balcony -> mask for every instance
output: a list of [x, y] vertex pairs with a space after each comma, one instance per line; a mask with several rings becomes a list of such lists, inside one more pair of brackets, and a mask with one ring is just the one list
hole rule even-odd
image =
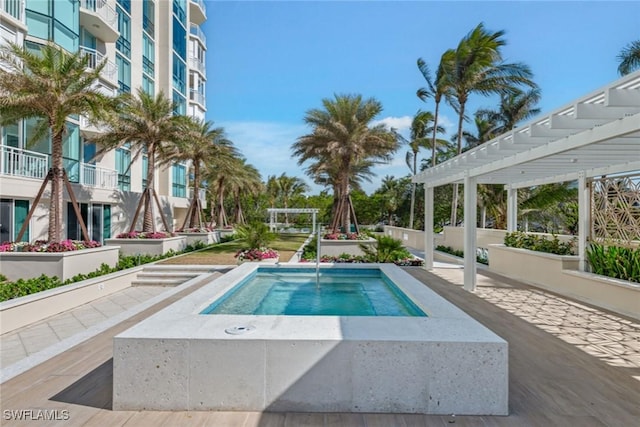
[[[84, 116], [80, 116], [80, 128], [82, 135], [89, 139], [93, 136], [99, 135], [105, 133], [108, 129], [107, 124], [101, 124], [97, 125], [90, 122], [88, 118]], [[100, 86], [98, 90], [110, 96], [116, 96], [116, 91], [112, 89], [109, 93], [104, 86]], [[104, 88], [106, 90], [100, 90]]]
[[[92, 69], [96, 69], [106, 58], [102, 53], [96, 51], [96, 50], [85, 47], [80, 47], [80, 51], [82, 52], [84, 56], [88, 57], [88, 67]], [[105, 65], [100, 74], [103, 79], [107, 81], [113, 85], [117, 85], [117, 68], [116, 64], [112, 62], [107, 60]]]
[[14, 176], [36, 179], [44, 179], [48, 171], [48, 155], [31, 151], [3, 145], [0, 148], [0, 174]]
[[202, 107], [206, 107], [206, 101], [205, 94], [199, 92], [195, 90], [191, 90], [190, 93], [190, 101], [193, 102], [200, 104]]
[[108, 43], [116, 42], [119, 37], [119, 33], [117, 27], [117, 14], [115, 10], [107, 4], [106, 0], [80, 0], [80, 25], [96, 37]]
[[4, 12], [16, 20], [24, 24], [25, 22], [25, 6], [23, 0], [0, 0], [0, 12]]
[[108, 189], [118, 189], [118, 174], [116, 170], [105, 168], [90, 164], [82, 163], [80, 170], [80, 184], [90, 187]]
[[189, 5], [190, 21], [198, 25], [202, 23], [206, 20], [206, 9], [204, 0], [189, 0]]
[[206, 38], [203, 32], [199, 26], [194, 24], [190, 24], [190, 35], [195, 37], [199, 39], [202, 45], [202, 46], [206, 48]]
[[196, 57], [189, 57], [189, 68], [193, 70], [195, 70], [199, 73], [206, 79], [206, 67], [204, 62], [200, 59]]

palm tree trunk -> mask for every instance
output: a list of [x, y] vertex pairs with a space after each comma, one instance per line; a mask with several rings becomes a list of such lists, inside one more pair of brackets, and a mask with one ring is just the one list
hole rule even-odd
[[436, 157], [437, 153], [436, 147], [438, 119], [439, 111], [440, 96], [437, 94], [435, 102], [435, 109], [433, 129], [432, 142], [432, 167], [437, 165]]
[[[462, 126], [464, 117], [465, 103], [462, 101], [460, 101], [460, 108], [458, 125], [457, 152], [458, 155], [461, 154], [462, 146]], [[453, 187], [452, 207], [451, 214], [451, 226], [456, 226], [457, 220], [458, 194], [458, 184], [454, 182]]]
[[151, 232], [155, 231], [155, 226], [153, 216], [152, 199], [154, 191], [154, 181], [155, 159], [155, 149], [154, 145], [150, 145], [148, 149], [148, 161], [146, 189], [147, 189], [144, 207], [143, 222], [143, 232]]
[[49, 226], [48, 228], [49, 242], [57, 242], [61, 241], [63, 201], [63, 175], [64, 171], [63, 166], [63, 132], [61, 131], [52, 136], [52, 170], [53, 174], [51, 184], [51, 208], [49, 211]]
[[224, 210], [224, 178], [221, 178], [218, 182], [218, 200], [217, 204], [218, 214], [218, 226], [223, 227], [227, 225], [227, 221], [226, 214]]
[[200, 227], [202, 225], [200, 221], [201, 213], [201, 209], [199, 201], [199, 196], [200, 168], [199, 161], [194, 162], [194, 178], [193, 183], [192, 206], [195, 208], [191, 210], [188, 225], [189, 228]]

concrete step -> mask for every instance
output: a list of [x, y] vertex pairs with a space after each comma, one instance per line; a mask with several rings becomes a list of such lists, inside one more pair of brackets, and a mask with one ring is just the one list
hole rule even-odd
[[153, 271], [151, 272], [143, 271], [137, 274], [137, 278], [146, 278], [153, 279], [151, 278], [161, 279], [165, 278], [170, 279], [176, 278], [175, 279], [181, 278], [188, 279], [199, 275], [203, 273], [195, 272], [174, 271], [158, 272]]
[[131, 286], [176, 286], [180, 285], [190, 278], [137, 278], [131, 282]]

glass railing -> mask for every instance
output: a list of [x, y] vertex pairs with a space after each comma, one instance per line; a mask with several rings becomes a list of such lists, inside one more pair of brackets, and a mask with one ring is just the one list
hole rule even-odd
[[191, 89], [190, 94], [190, 100], [197, 103], [202, 105], [206, 105], [205, 96], [205, 94]]
[[11, 16], [17, 20], [23, 22], [24, 16], [24, 0], [0, 0], [0, 11], [4, 12]]
[[206, 6], [204, 0], [190, 0], [190, 2], [195, 4], [199, 6], [202, 10], [205, 15], [206, 15]]
[[40, 153], [8, 146], [0, 146], [0, 174], [5, 175], [19, 176], [24, 177], [38, 179], [44, 179], [48, 171], [48, 155]]
[[206, 38], [203, 32], [199, 26], [194, 24], [190, 24], [190, 34], [200, 39], [205, 46], [206, 44]]
[[191, 69], [195, 69], [196, 70], [201, 74], [206, 76], [206, 67], [204, 62], [198, 58], [196, 57], [189, 57], [189, 65]]

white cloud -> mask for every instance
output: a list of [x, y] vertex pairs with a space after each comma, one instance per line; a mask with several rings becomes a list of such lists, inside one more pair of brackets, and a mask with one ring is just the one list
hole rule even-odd
[[391, 116], [372, 122], [373, 125], [383, 124], [389, 128], [393, 128], [397, 131], [404, 135], [410, 128], [413, 119], [411, 116], [393, 117]]

